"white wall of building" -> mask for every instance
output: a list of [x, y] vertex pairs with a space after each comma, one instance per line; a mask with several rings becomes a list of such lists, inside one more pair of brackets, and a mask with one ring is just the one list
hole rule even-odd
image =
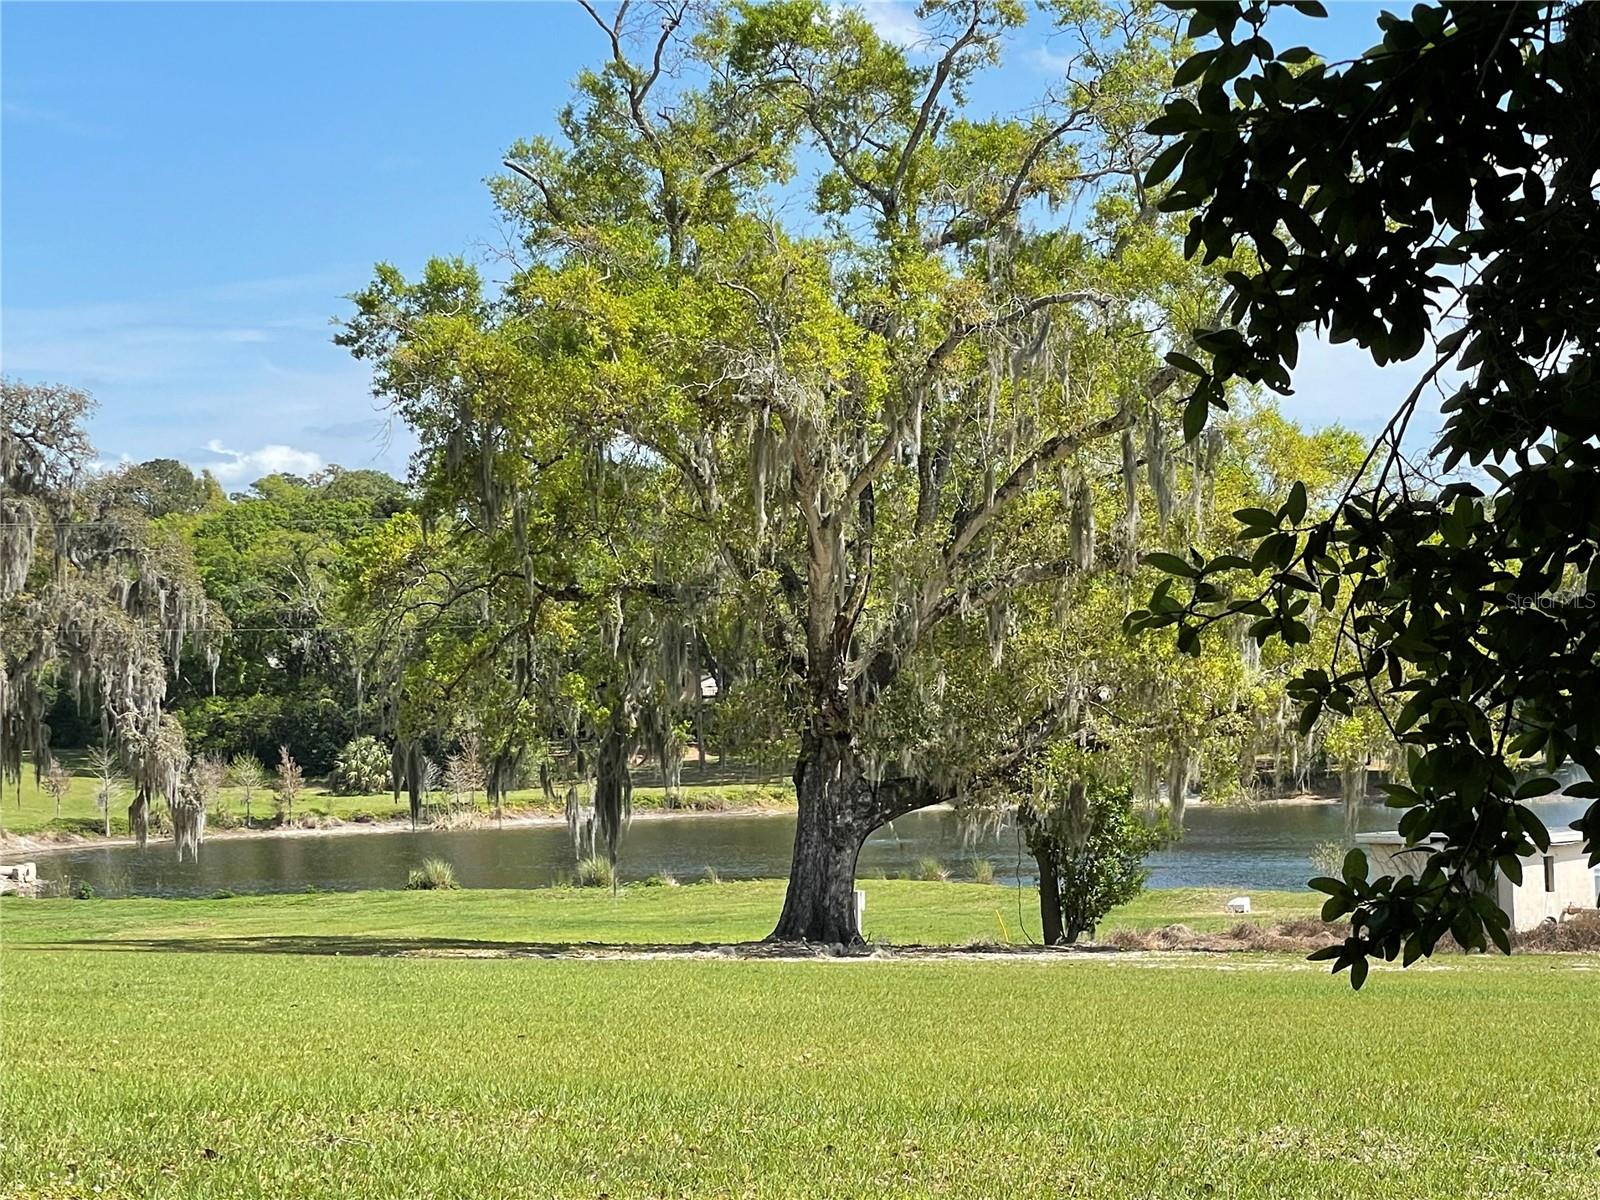
[[[1521, 858], [1523, 881], [1517, 886], [1498, 872], [1492, 887], [1497, 903], [1510, 919], [1513, 930], [1520, 932], [1531, 930], [1547, 920], [1561, 920], [1570, 908], [1595, 908], [1597, 904], [1596, 874], [1588, 865], [1577, 833], [1562, 831], [1553, 835], [1549, 855], [1535, 854]], [[1420, 874], [1428, 856], [1427, 851], [1407, 847], [1399, 833], [1363, 834], [1356, 840], [1369, 858], [1369, 878]]]

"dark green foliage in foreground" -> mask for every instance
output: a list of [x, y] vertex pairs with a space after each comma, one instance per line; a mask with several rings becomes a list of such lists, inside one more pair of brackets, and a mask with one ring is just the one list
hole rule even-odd
[[[1535, 1194], [1549, 1200], [1593, 1197], [1600, 1112], [1579, 1097], [1594, 1081], [1561, 1053], [1534, 1054], [1500, 1074], [1454, 1052], [1514, 1024], [1536, 1045], [1593, 1044], [1600, 1035], [1591, 959], [1456, 959], [1426, 972], [1380, 974], [1360, 997], [1331, 991], [1296, 959], [1190, 956], [1058, 962], [897, 962], [563, 961], [471, 958], [418, 937], [539, 936], [571, 904], [592, 930], [612, 911], [643, 935], [658, 902], [692, 922], [707, 906], [755, 904], [740, 926], [764, 934], [780, 883], [649, 889], [615, 901], [596, 891], [293, 896], [213, 902], [0, 902], [6, 937], [0, 1194], [36, 1197], [340, 1197], [909, 1196], [1323, 1197], [1404, 1194], [1411, 1200]], [[1008, 899], [1003, 888], [868, 882], [870, 911], [937, 916], [936, 905]], [[294, 940], [248, 952], [230, 934], [376, 937], [387, 926], [435, 957], [319, 952]], [[1028, 1038], [1017, 1036], [1017, 1012], [1050, 1013]], [[124, 948], [140, 936], [168, 941], [143, 953]]]
[[[1161, 562], [1174, 576], [1129, 623], [1134, 630], [1176, 624], [1179, 646], [1196, 653], [1199, 627], [1237, 613], [1253, 617], [1252, 636], [1309, 643], [1308, 605], [1351, 604], [1335, 658], [1305, 671], [1295, 689], [1303, 727], [1376, 697], [1409, 757], [1408, 782], [1388, 787], [1404, 833], [1417, 842], [1438, 834], [1444, 845], [1420, 880], [1366, 879], [1362, 864], [1324, 882], [1329, 917], [1351, 913], [1350, 940], [1327, 955], [1360, 986], [1370, 958], [1417, 960], [1448, 934], [1463, 945], [1508, 947], [1504, 918], [1467, 881], [1496, 869], [1519, 877], [1518, 857], [1547, 847], [1547, 831], [1521, 801], [1555, 790], [1552, 778], [1519, 782], [1523, 757], [1552, 770], [1571, 760], [1599, 779], [1600, 548], [1594, 510], [1600, 475], [1600, 292], [1600, 203], [1593, 185], [1600, 159], [1600, 6], [1562, 3], [1428, 4], [1378, 18], [1383, 43], [1352, 64], [1322, 64], [1304, 47], [1276, 51], [1266, 38], [1266, 4], [1196, 4], [1189, 34], [1208, 40], [1176, 75], [1199, 90], [1170, 104], [1149, 131], [1177, 136], [1146, 182], [1172, 181], [1162, 208], [1194, 211], [1186, 248], [1211, 260], [1247, 247], [1260, 257], [1256, 270], [1232, 272], [1231, 326], [1196, 338], [1205, 362], [1175, 354], [1170, 360], [1199, 376], [1184, 421], [1191, 437], [1237, 379], [1289, 391], [1301, 331], [1323, 327], [1334, 341], [1355, 340], [1379, 365], [1425, 357], [1411, 390], [1331, 517], [1308, 521], [1303, 488], [1279, 507], [1238, 512], [1251, 555]], [[1414, 466], [1402, 442], [1432, 384], [1448, 392], [1445, 431], [1426, 462]], [[1600, 803], [1578, 824], [1600, 862]], [[1568, 794], [1600, 797], [1600, 784], [1583, 783]], [[1434, 480], [1460, 466], [1466, 473], [1441, 487]]]

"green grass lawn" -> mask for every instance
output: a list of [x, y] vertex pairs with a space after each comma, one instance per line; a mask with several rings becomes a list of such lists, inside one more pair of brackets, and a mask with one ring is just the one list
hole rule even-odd
[[[1594, 1046], [1600, 1043], [1600, 962], [1593, 957], [1459, 958], [1407, 972], [1378, 970], [1360, 995], [1292, 956], [1084, 956], [1058, 962], [602, 960], [391, 955], [396, 950], [451, 943], [731, 940], [767, 931], [777, 884], [628, 889], [620, 897], [576, 891], [279, 896], [219, 901], [0, 901], [4, 1084], [0, 1091], [0, 1196], [57, 1197], [945, 1196], [1594, 1197], [1600, 1187]], [[869, 925], [900, 942], [959, 935], [1009, 892], [975, 885], [869, 881]], [[1151, 893], [1118, 921], [1211, 920], [1220, 893]], [[1496, 1071], [1484, 1048], [1510, 1031], [1536, 1048]], [[1311, 897], [1257, 897], [1271, 907], [1303, 912]]]
[[[61, 751], [58, 759], [72, 774], [71, 787], [63, 797], [58, 817], [55, 798], [35, 780], [31, 762], [25, 762], [20, 788], [7, 781], [0, 791], [0, 830], [14, 834], [58, 832], [91, 837], [102, 835], [105, 820], [95, 801], [97, 783], [88, 773], [83, 752]], [[794, 804], [793, 786], [785, 780], [750, 778], [756, 772], [734, 768], [713, 768], [702, 781], [693, 762], [685, 765], [681, 802], [688, 809], [711, 810], [777, 807]], [[397, 806], [391, 793], [336, 795], [322, 782], [309, 782], [295, 803], [295, 818], [333, 818], [346, 822], [354, 820], [402, 820], [410, 815], [404, 799]], [[227, 786], [220, 793], [220, 818], [214, 811], [211, 824], [213, 830], [243, 823], [242, 792]], [[662, 807], [664, 790], [648, 782], [656, 777], [653, 768], [641, 768], [633, 802], [642, 811]], [[538, 788], [509, 792], [506, 810], [556, 812]], [[254, 793], [250, 811], [255, 825], [270, 824], [275, 818], [275, 795], [269, 790]], [[124, 784], [112, 809], [112, 836], [127, 836], [129, 832], [126, 810], [132, 795]], [[487, 801], [479, 794], [476, 806], [488, 817]]]

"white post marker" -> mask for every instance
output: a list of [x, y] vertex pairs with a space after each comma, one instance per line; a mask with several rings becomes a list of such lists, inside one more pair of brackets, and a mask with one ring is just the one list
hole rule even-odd
[[864, 925], [864, 916], [866, 908], [866, 894], [864, 890], [856, 889], [854, 893], [857, 926], [858, 934], [862, 932]]

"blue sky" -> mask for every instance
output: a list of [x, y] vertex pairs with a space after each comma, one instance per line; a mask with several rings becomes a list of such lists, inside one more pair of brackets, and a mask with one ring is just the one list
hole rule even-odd
[[[332, 321], [380, 258], [413, 272], [432, 254], [482, 255], [497, 233], [484, 184], [511, 141], [548, 130], [577, 69], [600, 56], [598, 33], [576, 5], [549, 3], [356, 4], [304, 3], [73, 4], [6, 1], [0, 12], [0, 356], [6, 374], [85, 386], [100, 400], [91, 429], [104, 460], [169, 456], [212, 469], [232, 489], [272, 470], [309, 471], [327, 463], [403, 471], [410, 440], [371, 400], [366, 370], [331, 343]], [[1302, 420], [1375, 428], [1404, 390], [1406, 373], [1381, 373], [1349, 351], [1310, 347], [1285, 410]], [[1344, 3], [1324, 23], [1274, 17], [1282, 41], [1304, 40], [1340, 58], [1375, 42], [1376, 4]], [[1016, 39], [991, 104], [1022, 108], [1047, 82], [1052, 68], [1048, 29], [1029, 29]], [[886, 34], [914, 37], [913, 5], [885, 0], [866, 7]]]

